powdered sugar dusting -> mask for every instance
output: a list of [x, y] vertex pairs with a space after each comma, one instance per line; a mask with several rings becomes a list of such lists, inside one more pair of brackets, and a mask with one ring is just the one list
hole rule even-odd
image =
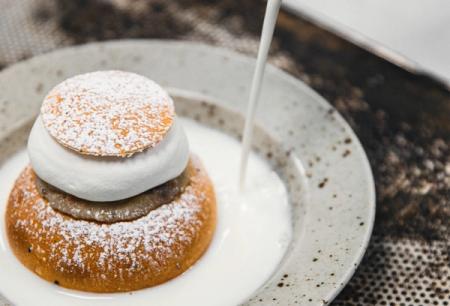
[[16, 220], [13, 226], [15, 231], [20, 232], [27, 237], [29, 241], [38, 241], [35, 245], [30, 246], [35, 254], [55, 270], [62, 272], [77, 275], [87, 275], [92, 278], [120, 281], [152, 274], [165, 273], [160, 268], [170, 262], [182, 260], [184, 248], [194, 242], [202, 226], [205, 215], [201, 208], [206, 196], [193, 185], [197, 179], [193, 177], [194, 181], [177, 200], [152, 211], [146, 216], [130, 222], [121, 222], [110, 224], [103, 224], [80, 220], [75, 220], [53, 210], [37, 191], [34, 181], [34, 174], [30, 166], [26, 168], [19, 178], [10, 196], [12, 219]]
[[41, 110], [42, 119], [47, 130], [58, 142], [67, 147], [84, 154], [99, 156], [128, 156], [155, 146], [162, 140], [172, 124], [174, 116], [174, 109], [173, 102], [169, 96], [159, 85], [145, 77], [133, 73], [118, 71], [99, 71], [76, 76], [61, 83], [51, 90], [44, 100]]

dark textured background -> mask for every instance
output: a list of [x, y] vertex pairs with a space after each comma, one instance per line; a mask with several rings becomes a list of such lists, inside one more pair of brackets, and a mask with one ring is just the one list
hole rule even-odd
[[[360, 139], [368, 155], [375, 177], [377, 193], [377, 214], [373, 237], [364, 260], [349, 284], [332, 304], [341, 305], [450, 305], [450, 93], [445, 87], [426, 77], [411, 74], [380, 58], [298, 17], [281, 11], [271, 52], [271, 62], [306, 82], [334, 105], [350, 124]], [[5, 66], [21, 59], [59, 47], [93, 41], [123, 38], [167, 38], [199, 41], [232, 49], [251, 55], [255, 54], [264, 11], [264, 0], [233, 1], [229, 0], [90, 0], [0, 0], [0, 66]]]

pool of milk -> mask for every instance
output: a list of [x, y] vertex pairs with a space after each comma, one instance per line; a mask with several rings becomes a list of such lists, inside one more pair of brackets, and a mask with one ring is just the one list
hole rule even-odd
[[238, 179], [241, 145], [237, 140], [221, 132], [199, 124], [192, 120], [180, 118], [189, 139], [191, 151], [201, 159], [214, 185], [217, 199], [218, 213], [217, 228], [212, 242], [206, 253], [193, 267], [177, 278], [158, 286], [128, 293], [104, 294], [95, 294], [65, 289], [45, 281], [23, 267], [11, 252], [6, 239], [4, 217], [7, 198], [15, 180], [28, 162], [28, 156], [24, 150], [14, 155], [0, 167], [0, 293], [17, 305], [35, 305], [43, 303], [47, 305], [125, 305], [148, 305], [175, 306], [184, 305], [207, 306], [222, 306], [238, 305], [247, 299], [268, 280], [280, 262], [289, 244], [292, 232], [291, 217], [286, 188], [279, 177], [262, 158], [252, 152], [249, 159], [245, 190], [241, 193], [238, 187]]

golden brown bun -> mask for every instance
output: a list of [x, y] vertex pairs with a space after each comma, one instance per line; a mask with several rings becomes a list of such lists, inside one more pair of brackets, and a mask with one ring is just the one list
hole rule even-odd
[[191, 182], [179, 198], [154, 210], [144, 217], [132, 221], [103, 224], [90, 221], [78, 220], [53, 210], [37, 191], [35, 183], [35, 174], [29, 165], [17, 180], [9, 198], [6, 214], [7, 235], [14, 253], [25, 266], [43, 278], [64, 287], [91, 292], [115, 292], [135, 290], [163, 283], [181, 274], [197, 261], [206, 250], [212, 238], [216, 223], [216, 204], [213, 186], [201, 164], [197, 159], [193, 158], [188, 166]]

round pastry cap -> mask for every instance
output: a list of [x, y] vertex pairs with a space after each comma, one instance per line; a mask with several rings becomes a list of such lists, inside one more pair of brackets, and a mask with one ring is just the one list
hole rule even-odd
[[167, 93], [159, 85], [147, 78], [133, 73], [118, 71], [99, 71], [75, 76], [59, 84], [51, 90], [45, 98], [41, 108], [41, 115], [45, 128], [60, 144], [82, 154], [98, 156], [130, 156], [135, 153], [156, 146], [164, 137], [170, 128], [175, 117], [173, 102]]

